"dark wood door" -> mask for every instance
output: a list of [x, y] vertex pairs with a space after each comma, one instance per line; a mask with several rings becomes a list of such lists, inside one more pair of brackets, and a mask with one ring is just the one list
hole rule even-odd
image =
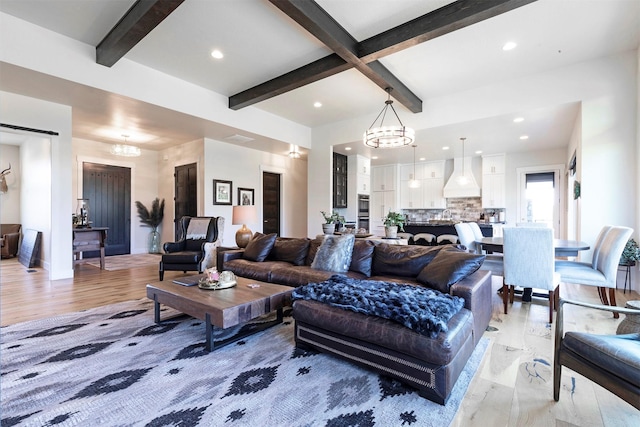
[[263, 233], [266, 234], [275, 233], [280, 236], [280, 183], [281, 175], [275, 173], [263, 172]]
[[180, 239], [178, 226], [180, 218], [184, 216], [197, 216], [197, 165], [193, 162], [192, 164], [182, 165], [175, 168], [174, 179], [175, 177], [175, 197], [174, 199], [175, 203], [174, 226], [176, 240]]
[[[89, 219], [94, 227], [108, 227], [105, 251], [105, 256], [130, 254], [131, 200], [131, 172], [129, 168], [84, 162], [83, 167], [83, 198], [89, 199]], [[87, 253], [83, 253], [83, 257], [99, 257], [99, 250]]]

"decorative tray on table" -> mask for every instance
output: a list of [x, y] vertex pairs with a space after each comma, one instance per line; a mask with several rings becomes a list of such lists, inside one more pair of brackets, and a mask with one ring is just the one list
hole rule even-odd
[[198, 288], [206, 290], [218, 290], [230, 288], [237, 285], [236, 276], [230, 271], [224, 271], [218, 276], [214, 269], [214, 272], [216, 279], [209, 278], [208, 274], [201, 278], [198, 283]]

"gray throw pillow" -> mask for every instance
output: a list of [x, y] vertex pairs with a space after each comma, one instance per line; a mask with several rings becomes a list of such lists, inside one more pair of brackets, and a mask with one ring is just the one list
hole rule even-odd
[[346, 234], [341, 236], [335, 236], [329, 235], [325, 236], [324, 240], [320, 246], [311, 265], [311, 268], [321, 270], [331, 271], [339, 273], [344, 273], [348, 271], [351, 262], [352, 254], [355, 238], [354, 234]]
[[244, 259], [257, 262], [263, 262], [269, 254], [273, 247], [277, 236], [278, 235], [274, 233], [266, 235], [256, 232], [253, 237], [246, 247], [243, 256]]
[[470, 275], [480, 268], [485, 259], [485, 255], [478, 255], [452, 248], [439, 251], [432, 261], [424, 267], [417, 277], [417, 281], [432, 288], [448, 294], [451, 286]]

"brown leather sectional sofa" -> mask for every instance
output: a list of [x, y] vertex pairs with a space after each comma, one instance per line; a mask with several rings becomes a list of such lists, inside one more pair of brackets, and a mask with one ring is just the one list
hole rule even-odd
[[[356, 238], [349, 270], [344, 275], [359, 279], [389, 281], [419, 286], [433, 287], [425, 283], [424, 272], [427, 265], [434, 278], [457, 282], [448, 287], [450, 294], [464, 299], [464, 308], [448, 321], [448, 332], [441, 332], [434, 338], [427, 337], [389, 320], [353, 312], [314, 301], [298, 300], [294, 301], [293, 314], [296, 321], [295, 332], [296, 345], [332, 353], [416, 387], [422, 396], [442, 404], [446, 403], [452, 388], [489, 323], [491, 316], [491, 275], [489, 271], [478, 270], [469, 275], [451, 270], [461, 269], [460, 257], [477, 257], [461, 250], [455, 245], [434, 247], [390, 245]], [[265, 249], [256, 262], [255, 253], [247, 260], [244, 250], [232, 250], [218, 253], [218, 270], [230, 270], [239, 276], [296, 287], [329, 279], [335, 272], [315, 269], [310, 266], [323, 239], [320, 235], [317, 239], [278, 238], [270, 251]]]

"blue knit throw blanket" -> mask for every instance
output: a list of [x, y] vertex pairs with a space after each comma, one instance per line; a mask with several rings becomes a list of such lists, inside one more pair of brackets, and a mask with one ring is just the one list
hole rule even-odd
[[414, 331], [433, 338], [440, 332], [448, 331], [447, 322], [465, 305], [462, 298], [445, 294], [435, 290], [411, 285], [380, 281], [351, 279], [345, 276], [335, 275], [325, 281], [301, 286], [293, 291], [293, 299], [313, 300], [344, 309], [368, 315], [373, 315], [397, 322]]

